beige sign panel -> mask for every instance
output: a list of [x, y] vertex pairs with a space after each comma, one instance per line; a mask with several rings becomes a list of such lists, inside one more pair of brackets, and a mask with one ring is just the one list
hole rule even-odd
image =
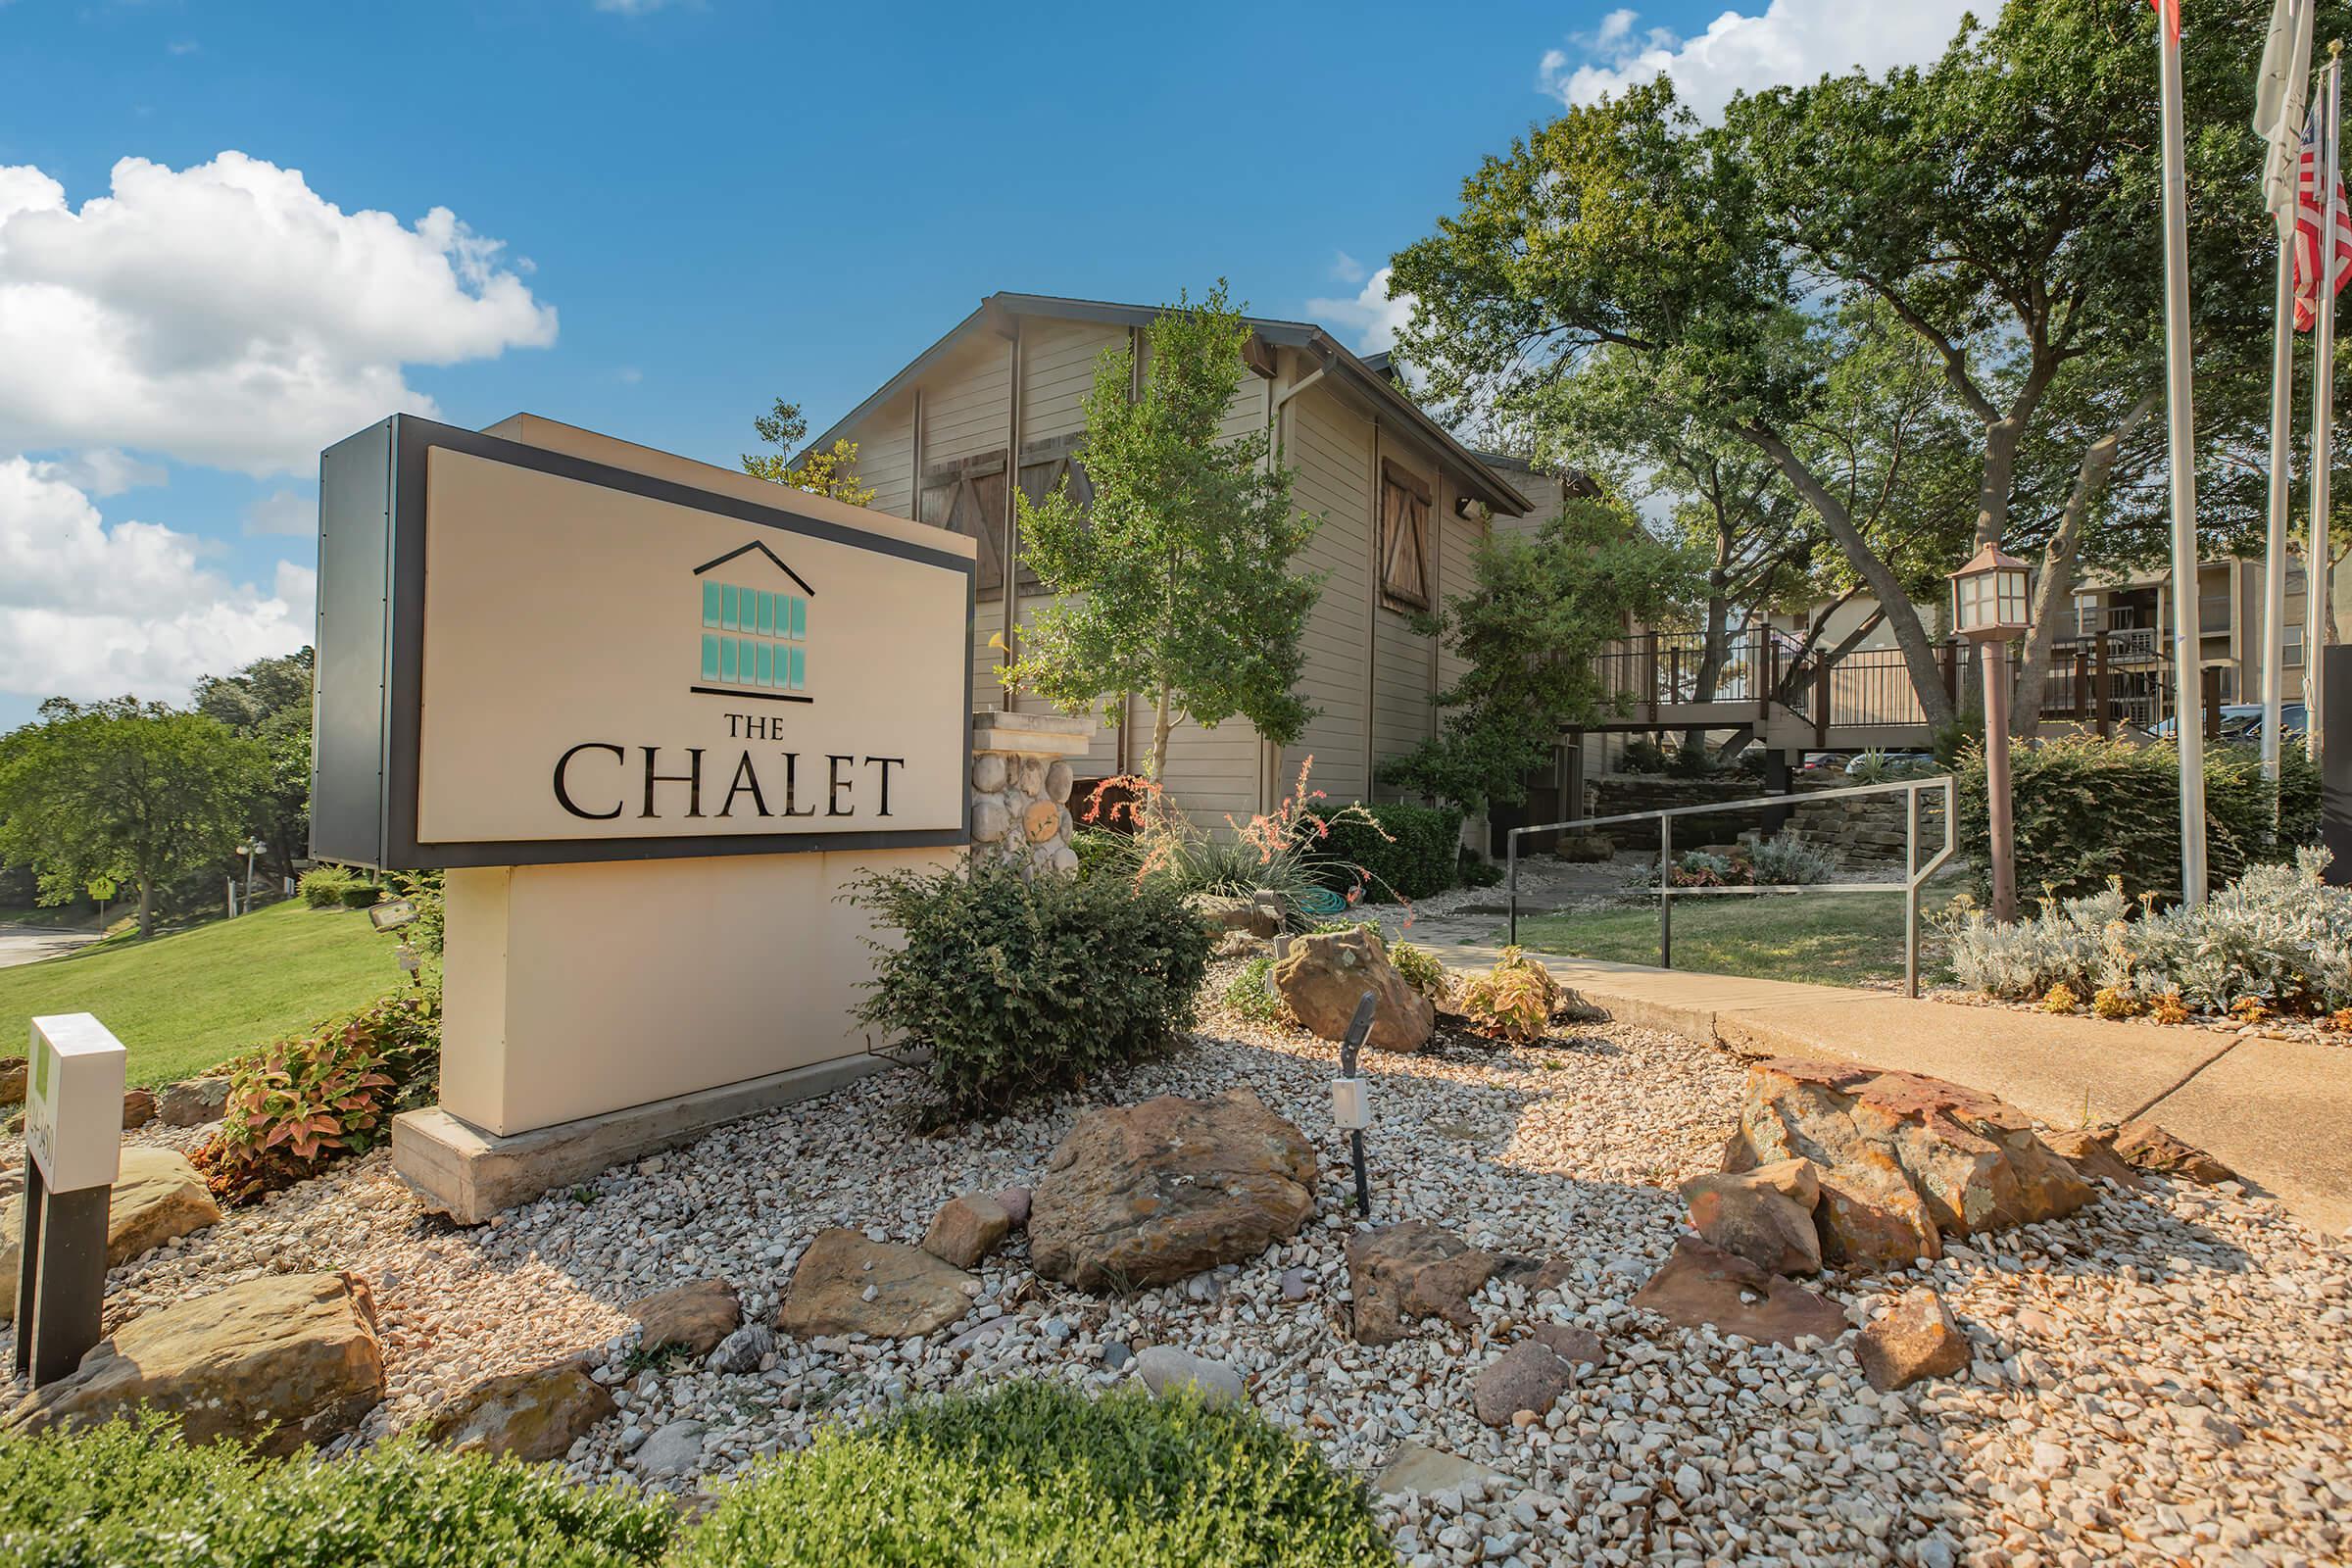
[[424, 581], [416, 762], [417, 845], [679, 840], [721, 854], [728, 839], [803, 835], [837, 847], [963, 829], [968, 571], [889, 539], [807, 532], [436, 445], [425, 453]]

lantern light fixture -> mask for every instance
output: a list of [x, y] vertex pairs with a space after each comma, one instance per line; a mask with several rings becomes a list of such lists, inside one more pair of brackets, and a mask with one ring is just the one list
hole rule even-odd
[[1956, 635], [1980, 641], [2000, 641], [2024, 636], [2028, 630], [2028, 565], [1987, 542], [1959, 569], [1949, 574], [1953, 587], [1953, 624]]

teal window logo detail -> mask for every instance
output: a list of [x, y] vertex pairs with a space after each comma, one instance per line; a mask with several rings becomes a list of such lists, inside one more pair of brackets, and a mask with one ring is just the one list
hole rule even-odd
[[697, 691], [762, 696], [785, 701], [808, 701], [807, 644], [812, 589], [763, 543], [754, 542], [696, 568], [700, 622]]

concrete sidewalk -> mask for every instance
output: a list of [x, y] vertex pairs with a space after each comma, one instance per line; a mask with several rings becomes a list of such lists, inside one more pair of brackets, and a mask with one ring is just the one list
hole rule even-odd
[[[2054, 1127], [2148, 1116], [2219, 1157], [2316, 1228], [2339, 1235], [2352, 1228], [2352, 1048], [1955, 1004], [1847, 988], [1734, 977], [1541, 955], [1550, 971], [1619, 1019], [1720, 1044], [1741, 1054], [1824, 1057], [1926, 1074], [1990, 1092]], [[1458, 966], [1491, 963], [1500, 949], [1491, 923], [1423, 921], [1403, 935]]]

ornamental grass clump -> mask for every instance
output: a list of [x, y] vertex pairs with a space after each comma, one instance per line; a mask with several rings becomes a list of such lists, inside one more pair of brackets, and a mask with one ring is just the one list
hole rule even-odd
[[1156, 878], [1035, 876], [1000, 864], [869, 873], [846, 895], [898, 934], [895, 940], [871, 940], [877, 968], [856, 1016], [899, 1045], [927, 1052], [932, 1100], [920, 1116], [931, 1127], [1002, 1113], [1033, 1098], [1080, 1088], [1098, 1075], [1165, 1053], [1191, 1028], [1210, 951], [1209, 936], [1175, 882]]
[[718, 1503], [670, 1559], [673, 1568], [963, 1568], [1096, 1564], [1134, 1568], [1249, 1564], [1266, 1568], [1372, 1568], [1396, 1562], [1361, 1483], [1333, 1469], [1310, 1445], [1280, 1432], [1247, 1406], [1208, 1407], [1190, 1396], [1160, 1402], [1132, 1385], [1095, 1399], [1062, 1385], [1019, 1379], [983, 1394], [915, 1404], [859, 1432], [830, 1427], [804, 1450], [771, 1461], [720, 1494]]

